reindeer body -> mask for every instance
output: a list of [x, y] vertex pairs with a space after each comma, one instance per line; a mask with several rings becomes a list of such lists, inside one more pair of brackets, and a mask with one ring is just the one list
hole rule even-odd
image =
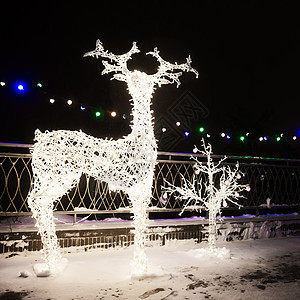
[[132, 111], [133, 119], [131, 125], [132, 133], [118, 140], [102, 139], [90, 136], [80, 131], [73, 131], [61, 130], [42, 133], [37, 129], [35, 136], [36, 142], [32, 151], [32, 164], [34, 179], [33, 188], [29, 196], [28, 201], [41, 236], [45, 261], [51, 270], [55, 270], [56, 264], [60, 258], [59, 247], [55, 231], [55, 226], [53, 214], [54, 202], [58, 200], [78, 183], [83, 173], [107, 183], [111, 189], [121, 190], [127, 194], [131, 203], [134, 216], [133, 224], [135, 228], [135, 246], [133, 263], [134, 267], [134, 274], [144, 274], [147, 269], [147, 258], [144, 251], [145, 234], [147, 217], [146, 210], [150, 202], [152, 185], [157, 153], [157, 148], [152, 117], [151, 104], [152, 95], [156, 85], [179, 82], [178, 78], [182, 73], [169, 73], [165, 72], [175, 68], [198, 73], [190, 67], [190, 60], [185, 64], [180, 65], [167, 63], [161, 59], [156, 49], [150, 53], [160, 61], [162, 70], [152, 75], [137, 71], [128, 71], [127, 62], [131, 55], [140, 52], [134, 42], [132, 48], [128, 53], [121, 55], [115, 55], [104, 50], [100, 41], [97, 41], [96, 50], [85, 54], [89, 56], [100, 56], [110, 59], [114, 64], [103, 61], [105, 68], [102, 74], [115, 72], [113, 78], [127, 83], [133, 107]]

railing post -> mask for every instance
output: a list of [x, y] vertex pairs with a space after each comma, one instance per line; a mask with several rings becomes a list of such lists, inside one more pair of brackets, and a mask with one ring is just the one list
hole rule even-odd
[[77, 213], [74, 213], [73, 218], [73, 225], [75, 225], [77, 221]]

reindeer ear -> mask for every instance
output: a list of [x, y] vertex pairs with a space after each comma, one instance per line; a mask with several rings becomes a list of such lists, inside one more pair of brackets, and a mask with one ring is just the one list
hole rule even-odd
[[123, 74], [114, 74], [112, 78], [111, 79], [111, 80], [114, 79], [121, 81], [125, 81], [125, 83], [127, 79], [125, 75]]

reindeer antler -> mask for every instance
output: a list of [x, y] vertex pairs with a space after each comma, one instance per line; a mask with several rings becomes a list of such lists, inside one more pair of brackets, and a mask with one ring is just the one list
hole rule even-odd
[[117, 74], [114, 74], [112, 79], [118, 79], [116, 80], [126, 81], [126, 76], [129, 72], [128, 68], [127, 67], [127, 61], [131, 58], [132, 54], [139, 53], [140, 51], [137, 46], [135, 42], [134, 41], [132, 47], [127, 53], [120, 55], [116, 55], [104, 49], [102, 42], [98, 39], [96, 42], [96, 49], [93, 51], [88, 52], [84, 54], [84, 57], [88, 56], [97, 57], [95, 58], [102, 57], [107, 58], [111, 61], [109, 62], [113, 62], [116, 64], [109, 63], [108, 61], [102, 60], [102, 62], [105, 68], [104, 69], [101, 74], [107, 74], [111, 72], [115, 72]]
[[157, 60], [160, 64], [158, 68], [158, 72], [151, 76], [154, 76], [158, 85], [161, 86], [161, 84], [171, 84], [175, 82], [177, 83], [177, 88], [180, 84], [179, 78], [182, 74], [182, 72], [173, 73], [167, 72], [169, 71], [173, 71], [174, 69], [195, 73], [197, 79], [198, 77], [198, 73], [195, 69], [191, 67], [191, 61], [192, 63], [190, 56], [186, 58], [186, 63], [182, 64], [176, 64], [178, 63], [173, 64], [162, 59], [157, 48], [154, 48], [154, 50], [145, 54], [149, 55], [151, 55], [157, 59]]

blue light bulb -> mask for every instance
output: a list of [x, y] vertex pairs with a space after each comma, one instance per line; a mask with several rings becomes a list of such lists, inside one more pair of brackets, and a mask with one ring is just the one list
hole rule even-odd
[[18, 90], [20, 91], [24, 91], [24, 85], [23, 84], [19, 84], [17, 87]]
[[26, 91], [26, 85], [22, 82], [16, 82], [14, 86], [15, 90], [20, 93], [22, 93]]

